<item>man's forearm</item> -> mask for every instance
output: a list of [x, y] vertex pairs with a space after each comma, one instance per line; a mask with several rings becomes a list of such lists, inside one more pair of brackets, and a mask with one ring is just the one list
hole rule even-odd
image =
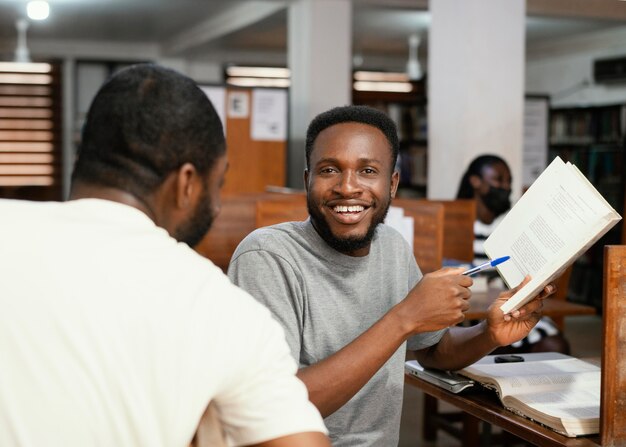
[[393, 313], [389, 313], [371, 327], [352, 342], [334, 354], [321, 361], [298, 372], [298, 376], [308, 388], [310, 401], [318, 408], [323, 417], [327, 417], [337, 410], [352, 398], [373, 376], [395, 352], [410, 335], [404, 331], [398, 318]]
[[475, 362], [495, 349], [499, 346], [490, 336], [487, 330], [487, 321], [483, 321], [475, 326], [467, 327], [451, 327], [444, 335], [438, 344], [426, 349], [419, 351], [415, 351], [416, 358], [422, 366], [447, 370], [457, 370]]

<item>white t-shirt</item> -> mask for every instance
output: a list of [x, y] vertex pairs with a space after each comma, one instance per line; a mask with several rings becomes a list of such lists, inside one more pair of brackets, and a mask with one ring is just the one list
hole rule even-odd
[[304, 385], [294, 376], [296, 369], [281, 328], [271, 317], [269, 312], [243, 291], [235, 287], [221, 271], [184, 244], [178, 243], [136, 208], [95, 198], [59, 203], [41, 203], [0, 200], [0, 446], [187, 446], [209, 401], [214, 400], [230, 441], [235, 445], [256, 443], [298, 432], [326, 430], [315, 406], [309, 403]]

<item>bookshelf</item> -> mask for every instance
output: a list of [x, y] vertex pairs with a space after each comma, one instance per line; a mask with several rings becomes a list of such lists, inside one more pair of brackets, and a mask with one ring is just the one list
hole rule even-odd
[[[600, 106], [557, 108], [551, 109], [549, 123], [549, 162], [557, 156], [576, 165], [619, 214], [624, 215], [626, 176], [625, 154], [626, 150], [626, 103]], [[602, 310], [602, 296], [603, 246], [608, 245], [621, 244], [623, 225], [617, 225], [574, 263], [567, 299], [572, 301], [590, 305]]]
[[378, 109], [386, 113], [393, 119], [397, 126], [400, 145], [398, 164], [400, 172], [400, 181], [398, 191], [398, 197], [415, 198], [425, 198], [427, 182], [427, 135], [428, 131], [427, 116], [427, 103], [425, 93], [426, 89], [425, 80], [414, 82], [412, 92], [401, 93], [387, 92], [373, 92], [353, 91], [353, 103], [357, 105], [367, 105]]

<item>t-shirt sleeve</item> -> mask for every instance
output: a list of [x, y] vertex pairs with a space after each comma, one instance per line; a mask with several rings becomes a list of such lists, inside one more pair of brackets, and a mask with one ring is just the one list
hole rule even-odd
[[271, 318], [265, 309], [258, 309], [262, 311], [239, 316], [251, 326], [253, 337], [243, 351], [237, 353], [239, 366], [226, 383], [222, 390], [215, 398], [217, 408], [228, 439], [230, 444], [236, 446], [253, 444], [292, 434], [306, 432], [327, 432], [319, 412], [309, 400], [306, 387], [296, 376], [297, 366], [284, 339], [283, 332], [278, 323]]
[[293, 358], [298, 362], [300, 357], [303, 320], [303, 300], [299, 277], [293, 268], [286, 260], [275, 254], [264, 250], [251, 250], [235, 255], [229, 266], [228, 274], [232, 282], [245, 290], [270, 310], [273, 316], [283, 328]]

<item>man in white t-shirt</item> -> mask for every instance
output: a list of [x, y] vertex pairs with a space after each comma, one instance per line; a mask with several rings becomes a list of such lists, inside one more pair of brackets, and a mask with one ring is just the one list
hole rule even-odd
[[138, 65], [119, 72], [101, 88], [90, 108], [74, 173], [70, 201], [64, 203], [0, 200], [0, 405], [0, 446], [188, 446], [207, 404], [213, 402], [230, 445], [291, 446], [329, 446], [321, 416], [308, 400], [305, 386], [295, 377], [296, 367], [281, 329], [267, 310], [246, 293], [234, 286], [220, 270], [189, 248], [203, 237], [220, 207], [219, 192], [227, 166], [224, 135], [218, 117], [209, 100], [191, 80], [175, 72], [152, 65]]

